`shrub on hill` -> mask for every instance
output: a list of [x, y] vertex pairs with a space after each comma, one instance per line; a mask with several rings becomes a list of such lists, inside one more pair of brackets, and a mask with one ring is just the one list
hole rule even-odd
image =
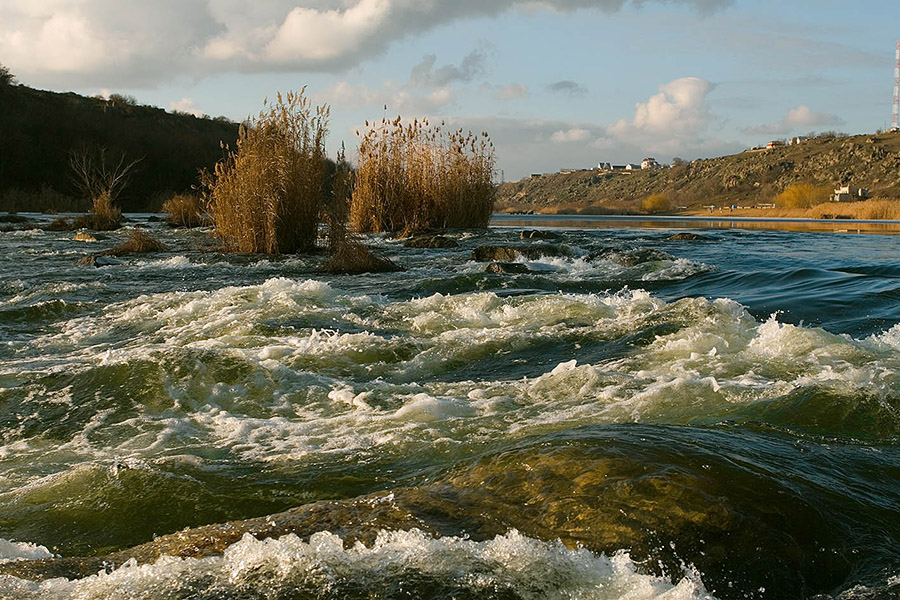
[[314, 107], [304, 95], [305, 89], [298, 93], [278, 94], [276, 102], [264, 108], [256, 118], [241, 126], [236, 149], [228, 152], [226, 158], [216, 165], [214, 173], [206, 173], [202, 179], [207, 192], [207, 206], [215, 226], [215, 232], [228, 250], [237, 252], [279, 254], [311, 249], [315, 246], [319, 212], [323, 199], [323, 181], [326, 164], [324, 144], [329, 112], [327, 107]]
[[799, 183], [790, 186], [775, 198], [775, 204], [780, 207], [787, 208], [809, 208], [828, 201], [832, 191], [827, 186], [818, 186], [808, 183]]
[[649, 213], [657, 213], [671, 210], [671, 202], [665, 194], [654, 194], [644, 198], [641, 205], [644, 212]]
[[443, 228], [486, 227], [493, 211], [496, 189], [492, 181], [495, 160], [493, 144], [485, 131], [478, 135], [460, 130], [449, 132], [430, 126], [426, 119], [405, 123], [398, 117], [393, 122], [385, 119], [369, 128], [363, 136], [359, 150], [359, 162], [350, 206], [350, 223], [355, 230], [363, 232], [412, 232]]

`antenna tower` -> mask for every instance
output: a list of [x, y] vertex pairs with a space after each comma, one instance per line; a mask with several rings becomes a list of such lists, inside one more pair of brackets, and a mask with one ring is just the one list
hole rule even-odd
[[892, 131], [900, 131], [900, 41], [898, 41], [896, 51], [895, 74], [894, 85], [893, 108], [893, 114]]

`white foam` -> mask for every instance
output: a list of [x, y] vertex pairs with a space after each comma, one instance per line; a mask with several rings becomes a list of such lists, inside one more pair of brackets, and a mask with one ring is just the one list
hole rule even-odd
[[[842, 394], [895, 398], [900, 385], [900, 326], [863, 340], [779, 322], [775, 316], [759, 323], [738, 302], [692, 298], [667, 303], [639, 289], [610, 294], [554, 294], [508, 297], [483, 292], [454, 295], [437, 294], [404, 302], [389, 302], [382, 297], [348, 294], [321, 281], [275, 278], [258, 285], [149, 295], [106, 307], [102, 315], [68, 321], [60, 332], [36, 337], [23, 354], [0, 365], [1, 374], [32, 379], [23, 402], [38, 420], [42, 403], [73, 404], [72, 387], [47, 391], [39, 381], [49, 372], [74, 377], [98, 368], [121, 369], [151, 363], [161, 365], [159, 379], [146, 381], [165, 409], [142, 407], [126, 420], [98, 409], [67, 442], [50, 448], [40, 435], [25, 441], [12, 431], [0, 447], [0, 477], [28, 478], [20, 466], [34, 460], [64, 471], [84, 463], [105, 465], [129, 456], [152, 463], [170, 454], [194, 454], [198, 446], [214, 448], [218, 459], [263, 462], [297, 461], [327, 453], [401, 455], [551, 432], [579, 425], [622, 422], [686, 423], [697, 417], [728, 413], [736, 405], [769, 400], [803, 387], [818, 386]], [[572, 348], [559, 353], [559, 360], [518, 379], [503, 371], [504, 357], [518, 351], [524, 356], [537, 344]], [[607, 359], [592, 362], [583, 351], [659, 325], [666, 332]], [[488, 378], [458, 381], [441, 376], [481, 360], [492, 366]]]
[[711, 599], [697, 574], [689, 572], [672, 585], [667, 579], [639, 573], [626, 551], [608, 557], [580, 549], [571, 550], [556, 542], [542, 542], [513, 531], [481, 543], [454, 537], [434, 538], [417, 530], [380, 532], [370, 548], [358, 543], [346, 549], [340, 537], [327, 532], [314, 533], [306, 543], [294, 535], [260, 541], [249, 535], [227, 548], [223, 556], [198, 559], [161, 558], [153, 564], [138, 566], [132, 560], [111, 573], [102, 573], [78, 580], [53, 579], [39, 584], [14, 578], [0, 579], [0, 595], [25, 599], [88, 600], [125, 597], [137, 600], [182, 596], [195, 589], [216, 590], [218, 597], [277, 596], [287, 592], [340, 598], [342, 590], [369, 590], [373, 596], [386, 597], [399, 586], [413, 590], [424, 581], [426, 589], [433, 589], [436, 584], [449, 590], [462, 589], [490, 596], [502, 590], [524, 600], [584, 599], [670, 600]]
[[0, 538], [0, 563], [23, 560], [36, 560], [46, 558], [52, 558], [53, 554], [44, 546], [26, 542], [13, 542]]

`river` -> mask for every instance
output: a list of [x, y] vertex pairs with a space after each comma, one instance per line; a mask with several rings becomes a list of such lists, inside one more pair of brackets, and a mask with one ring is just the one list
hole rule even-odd
[[[323, 276], [321, 256], [228, 256], [210, 251], [209, 231], [171, 230], [147, 215], [128, 215], [169, 247], [167, 252], [128, 256], [102, 268], [75, 265], [78, 258], [124, 240], [128, 228], [92, 244], [37, 228], [51, 217], [27, 215], [32, 221], [0, 234], [0, 598], [98, 599], [103, 598], [447, 598], [463, 599], [626, 598], [896, 598], [900, 591], [900, 236], [856, 233], [856, 224], [838, 223], [845, 232], [794, 231], [743, 223], [694, 229], [698, 240], [668, 238], [701, 222], [497, 216], [489, 231], [452, 231], [457, 249], [413, 249], [380, 235], [365, 240], [406, 269], [398, 274]], [[469, 257], [475, 247], [489, 245], [548, 245], [556, 255], [525, 261], [530, 273], [494, 275]], [[558, 241], [521, 240], [522, 227], [553, 225]]]

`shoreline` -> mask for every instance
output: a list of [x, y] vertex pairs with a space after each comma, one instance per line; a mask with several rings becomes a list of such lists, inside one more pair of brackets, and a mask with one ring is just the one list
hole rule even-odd
[[900, 235], [900, 220], [854, 219], [817, 219], [805, 217], [770, 217], [727, 215], [695, 215], [682, 213], [667, 215], [582, 215], [538, 214], [528, 215], [495, 213], [490, 223], [491, 227], [537, 227], [583, 229], [595, 229], [619, 227], [642, 229], [734, 229], [784, 231], [803, 231], [821, 233], [856, 233]]

